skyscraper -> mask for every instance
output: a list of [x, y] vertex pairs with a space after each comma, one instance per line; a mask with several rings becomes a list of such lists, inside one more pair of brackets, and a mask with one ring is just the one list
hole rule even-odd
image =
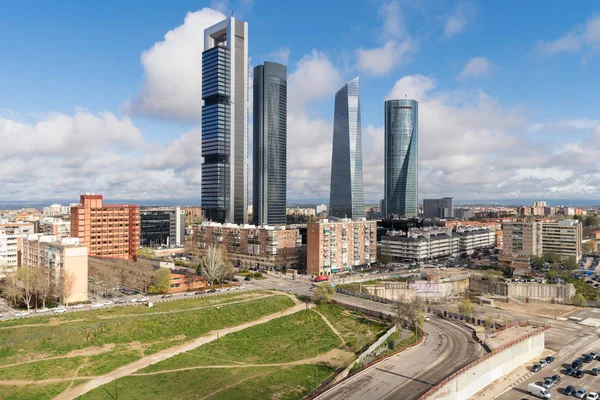
[[286, 224], [286, 218], [287, 127], [287, 69], [284, 65], [267, 61], [262, 65], [255, 66], [254, 72], [253, 145], [253, 217], [255, 225], [278, 224]]
[[417, 197], [418, 189], [417, 174], [418, 152], [418, 102], [414, 100], [404, 99], [385, 101], [385, 149], [384, 164], [385, 174], [384, 183], [385, 209], [387, 216], [394, 215], [411, 217], [417, 215]]
[[360, 219], [364, 217], [362, 154], [360, 105], [360, 95], [359, 78], [357, 77], [343, 86], [335, 95], [334, 125], [331, 178], [329, 217]]
[[230, 17], [206, 29], [204, 33], [205, 47], [202, 57], [202, 97], [204, 101], [202, 112], [202, 153], [204, 160], [202, 167], [202, 205], [207, 219], [219, 222], [247, 223], [247, 153], [248, 137], [247, 128], [248, 106], [248, 23]]
[[447, 219], [447, 218], [454, 219], [454, 200], [451, 196], [438, 199], [423, 199], [423, 216], [426, 218], [436, 218]]

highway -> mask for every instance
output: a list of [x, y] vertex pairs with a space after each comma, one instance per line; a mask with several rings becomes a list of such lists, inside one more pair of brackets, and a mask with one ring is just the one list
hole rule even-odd
[[[422, 344], [391, 357], [350, 378], [316, 398], [323, 400], [343, 399], [348, 400], [392, 400], [401, 399], [405, 400], [416, 399], [420, 395], [455, 371], [484, 354], [483, 348], [473, 340], [470, 333], [454, 324], [433, 316], [430, 321], [425, 323], [424, 329], [426, 336]], [[294, 281], [285, 277], [270, 277], [265, 281], [252, 281], [253, 284], [265, 288], [274, 288], [307, 294], [311, 283], [307, 280]], [[377, 311], [393, 313], [393, 305], [378, 303], [363, 299], [335, 293], [333, 298], [337, 301]]]

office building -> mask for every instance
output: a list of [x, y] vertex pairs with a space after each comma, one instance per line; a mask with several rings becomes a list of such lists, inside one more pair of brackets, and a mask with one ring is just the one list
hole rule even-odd
[[385, 137], [384, 150], [384, 170], [385, 176], [384, 181], [385, 211], [387, 216], [392, 215], [404, 217], [413, 217], [417, 215], [417, 208], [418, 180], [417, 174], [418, 162], [418, 102], [414, 100], [404, 99], [385, 101], [385, 112], [384, 133]]
[[330, 194], [329, 217], [359, 219], [364, 217], [363, 177], [362, 158], [361, 122], [360, 109], [360, 91], [359, 78], [357, 77], [343, 86], [335, 95], [334, 122]]
[[21, 246], [22, 240], [20, 236], [13, 233], [9, 233], [4, 229], [0, 227], [0, 279], [14, 274], [19, 263], [19, 254], [21, 250]]
[[327, 213], [328, 211], [328, 206], [325, 204], [320, 204], [316, 206], [316, 213], [318, 214], [323, 213]]
[[284, 65], [266, 61], [263, 65], [259, 65], [254, 68], [253, 139], [253, 219], [255, 225], [277, 225], [286, 223], [287, 147], [287, 69]]
[[186, 222], [186, 213], [179, 207], [165, 208], [148, 208], [140, 211], [140, 245], [144, 247], [150, 247], [154, 248], [161, 247], [175, 247], [184, 246]]
[[140, 209], [138, 205], [103, 204], [103, 196], [94, 194], [80, 195], [80, 204], [71, 208], [71, 236], [79, 239], [81, 243], [87, 245], [88, 255], [102, 257], [136, 260], [140, 244]]
[[248, 24], [230, 17], [206, 29], [204, 33], [205, 49], [202, 55], [202, 96], [204, 103], [202, 110], [202, 155], [204, 159], [202, 166], [202, 206], [206, 219], [218, 222], [247, 223], [247, 160], [248, 134], [247, 130], [248, 108]]
[[49, 281], [57, 286], [57, 291], [60, 295], [62, 301], [70, 303], [77, 302], [83, 302], [88, 300], [88, 251], [87, 246], [83, 244], [76, 238], [61, 238], [54, 235], [30, 234], [23, 239], [22, 260], [22, 266], [27, 267], [38, 268], [48, 275]]
[[42, 233], [46, 235], [56, 235], [57, 237], [64, 238], [70, 237], [70, 221], [65, 221], [60, 218], [50, 217], [46, 217], [39, 221], [38, 229], [38, 233]]
[[576, 220], [565, 220], [557, 222], [542, 222], [542, 252], [544, 255], [553, 253], [559, 255], [564, 260], [571, 256], [578, 260], [582, 257], [582, 252], [581, 246], [582, 240], [582, 224]]
[[210, 222], [192, 226], [192, 245], [202, 254], [209, 246], [224, 246], [230, 260], [234, 265], [249, 268], [268, 269], [297, 268], [299, 263], [299, 250], [302, 244], [302, 239], [297, 229], [280, 226], [265, 226], [222, 224]]
[[453, 219], [454, 219], [454, 199], [451, 197], [446, 197], [439, 199], [423, 199], [423, 216], [426, 218]]
[[349, 219], [343, 219], [334, 222], [326, 219], [318, 222], [307, 224], [307, 273], [317, 275], [327, 275], [344, 271], [351, 271], [354, 267], [365, 266], [375, 262], [377, 253], [376, 226], [376, 221], [353, 221]]

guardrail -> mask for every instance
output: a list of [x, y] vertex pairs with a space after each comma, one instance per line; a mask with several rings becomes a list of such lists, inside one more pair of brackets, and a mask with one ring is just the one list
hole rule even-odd
[[529, 333], [504, 344], [463, 367], [439, 382], [419, 397], [418, 400], [426, 400], [448, 383], [470, 369], [488, 359], [505, 350], [534, 336], [536, 336], [550, 329], [551, 325], [546, 325]]

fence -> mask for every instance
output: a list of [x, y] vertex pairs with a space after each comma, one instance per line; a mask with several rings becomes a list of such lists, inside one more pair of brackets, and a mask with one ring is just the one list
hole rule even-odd
[[347, 289], [341, 288], [336, 287], [336, 292], [356, 297], [362, 298], [373, 301], [387, 304], [392, 303], [394, 303], [394, 301], [381, 297], [358, 292]]
[[395, 332], [396, 332], [397, 328], [395, 325], [391, 328], [374, 343], [365, 351], [361, 354], [358, 357], [355, 361], [355, 363], [362, 363], [366, 357], [374, 351]]
[[529, 333], [511, 341], [495, 349], [491, 352], [470, 363], [447, 377], [434, 386], [418, 398], [418, 400], [425, 400], [430, 398], [447, 384], [458, 377], [460, 375], [471, 369], [477, 365], [490, 358], [530, 338], [538, 335], [550, 329], [552, 326], [544, 326]]

